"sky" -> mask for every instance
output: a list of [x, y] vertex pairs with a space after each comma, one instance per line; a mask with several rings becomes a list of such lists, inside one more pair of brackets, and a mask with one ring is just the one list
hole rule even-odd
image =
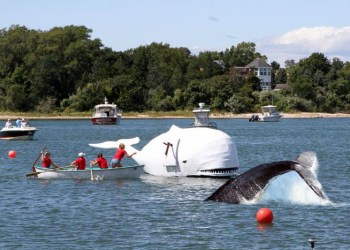
[[115, 51], [123, 51], [156, 42], [168, 44], [172, 47], [186, 47], [194, 54], [204, 51], [224, 51], [242, 42], [254, 42], [256, 46], [256, 51], [267, 56], [268, 62], [277, 61], [283, 68], [285, 60], [293, 60], [297, 62], [301, 59], [309, 57], [313, 52], [322, 53], [331, 61], [335, 56], [344, 61], [350, 61], [350, 20], [349, 15], [350, 1], [345, 0], [200, 0], [0, 0], [0, 29], [7, 29], [13, 25], [22, 25], [30, 29], [47, 31], [55, 27], [61, 27], [69, 25], [82, 25], [92, 30], [91, 38], [99, 38], [105, 47], [111, 48]]

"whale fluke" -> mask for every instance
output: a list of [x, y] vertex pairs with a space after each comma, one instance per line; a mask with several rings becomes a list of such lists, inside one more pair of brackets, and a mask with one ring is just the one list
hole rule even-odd
[[321, 188], [320, 184], [310, 169], [317, 159], [315, 152], [305, 152], [298, 156], [297, 161], [281, 161], [264, 164], [255, 167], [234, 178], [230, 179], [210, 196], [206, 200], [236, 204], [240, 203], [243, 201], [248, 201], [258, 197], [272, 179], [278, 176], [294, 170], [318, 196], [325, 199], [326, 197]]

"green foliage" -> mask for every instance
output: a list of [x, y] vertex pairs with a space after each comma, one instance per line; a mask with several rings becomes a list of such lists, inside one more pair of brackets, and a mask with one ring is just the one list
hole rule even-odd
[[54, 113], [52, 112], [56, 111], [56, 105], [55, 107], [56, 101], [56, 99], [51, 97], [48, 97], [44, 100], [39, 101], [39, 104], [35, 107], [35, 111], [41, 113]]
[[242, 113], [248, 110], [251, 110], [253, 105], [253, 99], [244, 96], [232, 95], [225, 104], [225, 107], [229, 109], [232, 113], [237, 114]]
[[249, 42], [241, 42], [243, 43], [239, 43], [236, 47], [232, 46], [231, 48], [226, 50], [224, 54], [224, 58], [225, 64], [227, 68], [234, 66], [238, 66], [242, 67], [247, 65], [255, 59], [257, 58], [261, 58], [265, 60], [267, 59], [266, 56], [263, 56], [255, 50], [255, 43]]
[[59, 111], [70, 112], [88, 112], [97, 104], [102, 103], [105, 96], [111, 102], [117, 103], [120, 108], [128, 112], [132, 111], [140, 112], [149, 110], [168, 112], [180, 110], [191, 110], [203, 101], [214, 110], [229, 110], [235, 113], [254, 111], [259, 107], [272, 101], [285, 111], [305, 111], [350, 112], [350, 62], [342, 62], [339, 58], [328, 59], [321, 53], [314, 53], [296, 63], [293, 59], [285, 61], [285, 69], [276, 62], [271, 62], [273, 85], [280, 83], [288, 83], [288, 90], [267, 92], [260, 90], [260, 80], [251, 71], [247, 74], [234, 67], [243, 67], [258, 57], [267, 61], [267, 57], [256, 51], [256, 45], [251, 42], [243, 42], [221, 52], [211, 51], [202, 52], [193, 56], [188, 48], [172, 48], [169, 44], [153, 43], [125, 51], [116, 52], [104, 46], [99, 39], [91, 39], [92, 30], [85, 27], [72, 25], [63, 27], [55, 27], [47, 31], [31, 30], [23, 26], [14, 26], [0, 30], [0, 109], [4, 111], [14, 111], [21, 112], [32, 111], [47, 113]]

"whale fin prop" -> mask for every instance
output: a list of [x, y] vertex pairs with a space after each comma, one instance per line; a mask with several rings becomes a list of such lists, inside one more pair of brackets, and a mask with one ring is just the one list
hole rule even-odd
[[315, 153], [313, 152], [304, 152], [298, 156], [297, 160], [296, 160], [299, 164], [295, 164], [295, 170], [298, 174], [315, 193], [320, 197], [324, 199], [328, 198], [322, 190], [321, 185], [317, 179], [315, 175], [311, 170], [317, 163], [317, 158]]
[[125, 139], [120, 139], [116, 141], [107, 141], [100, 143], [95, 143], [97, 144], [90, 143], [89, 146], [98, 148], [107, 149], [114, 149], [118, 148], [120, 143], [124, 143], [126, 145], [131, 145], [138, 144], [140, 141], [139, 137], [133, 137], [135, 138]]
[[291, 171], [295, 171], [316, 194], [323, 199], [328, 199], [322, 189], [321, 185], [312, 171], [313, 166], [316, 166], [317, 158], [315, 153], [311, 152], [306, 152], [299, 155], [296, 161], [286, 161], [274, 162], [260, 165], [248, 170], [240, 175], [229, 180], [213, 193], [207, 200], [237, 204], [244, 200], [247, 201], [251, 200], [259, 196], [271, 180], [280, 175], [282, 175]]

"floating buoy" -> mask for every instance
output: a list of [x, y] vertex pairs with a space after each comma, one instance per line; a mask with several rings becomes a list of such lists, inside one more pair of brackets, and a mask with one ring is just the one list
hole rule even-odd
[[16, 151], [15, 151], [12, 150], [8, 152], [8, 157], [13, 158], [17, 157], [16, 156]]
[[259, 209], [256, 215], [256, 218], [259, 223], [272, 223], [273, 219], [273, 213], [271, 209], [267, 208], [263, 208]]

